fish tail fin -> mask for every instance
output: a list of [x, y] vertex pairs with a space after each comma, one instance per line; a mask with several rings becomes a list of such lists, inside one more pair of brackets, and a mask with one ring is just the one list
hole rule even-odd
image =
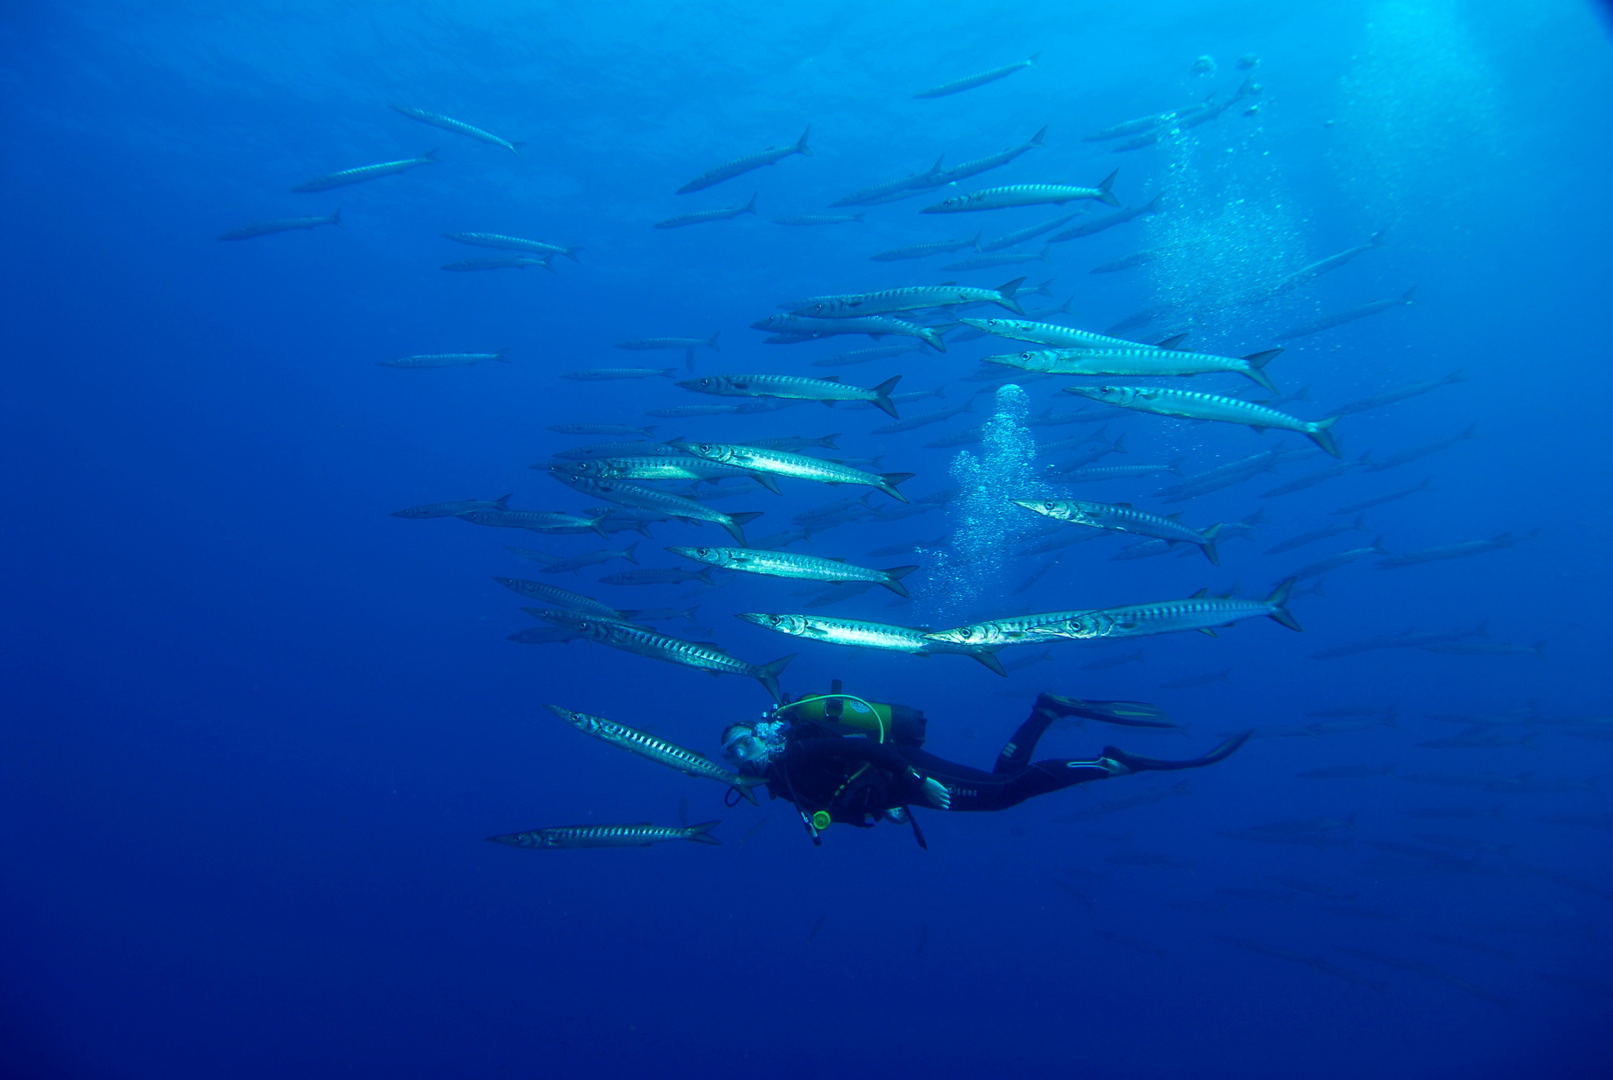
[[1008, 677], [1008, 673], [994, 651], [985, 649], [971, 650], [968, 654], [999, 676]]
[[1330, 430], [1337, 421], [1338, 417], [1331, 417], [1315, 422], [1308, 427], [1306, 433], [1311, 440], [1325, 452], [1335, 458], [1341, 458], [1342, 455]]
[[1419, 286], [1414, 285], [1406, 290], [1400, 297], [1402, 302], [1409, 305], [1414, 303], [1415, 294]]
[[798, 654], [789, 654], [759, 667], [755, 676], [776, 701], [782, 701], [777, 678], [778, 676]]
[[509, 359], [507, 355], [509, 351], [506, 347], [498, 350], [492, 355], [496, 362], [513, 363], [513, 361]]
[[330, 216], [330, 223], [339, 227], [343, 225], [341, 216], [342, 212], [342, 207], [338, 206], [334, 212]]
[[639, 542], [634, 542], [625, 549], [622, 556], [625, 560], [637, 565], [638, 561], [635, 554], [635, 550]]
[[718, 344], [718, 342], [720, 331], [714, 333], [706, 340], [706, 344], [715, 351], [720, 351]]
[[910, 592], [900, 583], [901, 579], [920, 567], [914, 565], [892, 568], [884, 572], [888, 580], [880, 583], [886, 588], [903, 598], [910, 598]]
[[713, 820], [684, 827], [684, 839], [699, 843], [720, 846], [721, 841], [710, 835], [712, 829], [721, 824], [721, 820]]
[[894, 404], [889, 396], [902, 377], [898, 375], [886, 380], [875, 387], [871, 388], [871, 392], [875, 394], [874, 405], [895, 419], [900, 419], [899, 415]]
[[998, 287], [996, 291], [999, 295], [997, 303], [1001, 306], [1021, 315], [1025, 314], [1024, 310], [1014, 297], [1020, 285], [1027, 279], [1024, 275]]
[[1243, 358], [1250, 366], [1244, 374], [1263, 388], [1274, 394], [1278, 393], [1277, 389], [1264, 372], [1264, 368], [1271, 360], [1284, 351], [1281, 347], [1248, 355]]
[[810, 125], [802, 132], [794, 148], [795, 152], [808, 156], [814, 156], [812, 151], [808, 145], [808, 137], [810, 133]]
[[905, 472], [895, 472], [891, 473], [878, 474], [881, 480], [880, 489], [905, 504], [910, 501], [907, 497], [897, 490], [896, 485], [910, 478], [916, 474]]
[[1098, 185], [1099, 200], [1110, 206], [1118, 208], [1122, 205], [1110, 190], [1119, 170], [1115, 169]]
[[835, 433], [818, 438], [814, 441], [813, 445], [824, 448], [833, 449], [839, 449], [834, 441], [840, 437], [842, 433]]
[[943, 333], [939, 331], [929, 328], [922, 328], [923, 333], [922, 340], [938, 351], [944, 353], [947, 351]]
[[766, 781], [759, 777], [739, 777], [736, 783], [732, 786], [741, 796], [754, 805], [759, 805], [758, 801], [753, 789]]
[[1043, 141], [1048, 126], [1044, 125], [1029, 141], [1030, 145], [1038, 147], [1045, 146]]
[[1381, 248], [1387, 245], [1384, 238], [1387, 230], [1377, 230], [1369, 236], [1368, 246], [1372, 248]]
[[577, 255], [583, 248], [579, 246], [564, 248], [563, 254], [572, 261], [580, 261]]
[[971, 243], [972, 249], [978, 252], [982, 250], [981, 245], [981, 241], [983, 237], [983, 228], [978, 231]]
[[1266, 599], [1266, 603], [1272, 606], [1273, 610], [1269, 613], [1269, 617], [1291, 630], [1302, 632], [1302, 628], [1285, 606], [1289, 600], [1296, 578], [1290, 577], [1281, 582]]
[[512, 497], [513, 493], [508, 493], [494, 500], [494, 506], [499, 509], [508, 509], [507, 504], [508, 499]]
[[432, 148], [424, 152], [421, 156], [423, 159], [434, 162], [438, 161], [437, 152], [438, 154], [437, 148]]
[[1043, 54], [1039, 51], [1030, 56], [1027, 61], [1027, 66], [1038, 66], [1039, 57]]
[[723, 523], [724, 527], [738, 542], [742, 546], [749, 547], [748, 543], [744, 535], [742, 527], [749, 522], [761, 516], [763, 512], [742, 512], [727, 515], [728, 520]]
[[703, 583], [709, 585], [713, 585], [714, 583], [710, 575], [710, 568], [704, 568], [695, 574], [695, 577]]
[[1224, 526], [1224, 523], [1216, 523], [1201, 532], [1202, 539], [1201, 546], [1204, 553], [1214, 566], [1220, 564], [1216, 541], [1218, 535]]
[[740, 213], [749, 213], [754, 215], [756, 212], [756, 203], [757, 193], [753, 193], [748, 203], [740, 211]]

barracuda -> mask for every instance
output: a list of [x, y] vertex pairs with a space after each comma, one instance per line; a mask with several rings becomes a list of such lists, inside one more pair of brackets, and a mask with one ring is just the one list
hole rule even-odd
[[659, 512], [687, 521], [718, 524], [728, 531], [741, 545], [747, 544], [741, 526], [760, 516], [760, 512], [726, 514], [693, 500], [623, 481], [602, 479], [553, 471], [549, 475], [570, 487], [606, 501]]
[[1238, 358], [1178, 350], [1133, 345], [1126, 348], [1092, 348], [1082, 347], [1027, 351], [981, 358], [986, 362], [1027, 370], [1059, 375], [1096, 375], [1187, 376], [1236, 372], [1274, 393], [1278, 392], [1263, 370], [1266, 364], [1284, 350], [1273, 349]]
[[544, 256], [560, 254], [576, 262], [580, 247], [567, 247], [544, 242], [496, 234], [474, 232], [442, 233], [444, 238], [466, 245], [498, 249], [530, 252]]
[[552, 456], [558, 459], [578, 460], [608, 458], [687, 457], [686, 452], [670, 444], [638, 440], [585, 445], [557, 452]]
[[1215, 541], [1223, 526], [1219, 522], [1200, 532], [1189, 528], [1170, 518], [1137, 509], [1126, 503], [1110, 504], [1061, 499], [1013, 499], [1017, 505], [1054, 519], [1099, 529], [1137, 534], [1162, 540], [1170, 544], [1189, 543], [1198, 545], [1212, 564], [1220, 565]]
[[1047, 204], [1062, 204], [1072, 201], [1088, 199], [1099, 201], [1118, 208], [1121, 204], [1110, 189], [1119, 170], [1115, 170], [1095, 188], [1061, 184], [1032, 184], [1010, 185], [982, 190], [952, 198], [922, 209], [920, 213], [958, 213]]
[[1335, 459], [1342, 456], [1330, 430], [1338, 417], [1309, 422], [1258, 404], [1224, 396], [1166, 388], [1105, 385], [1098, 387], [1067, 387], [1065, 392], [1118, 407], [1182, 418], [1246, 425], [1260, 432], [1269, 429], [1287, 430], [1304, 434]]
[[926, 634], [928, 640], [965, 646], [985, 647], [1035, 643], [1061, 639], [1069, 635], [1057, 632], [1044, 633], [1045, 627], [1060, 627], [1079, 617], [1089, 614], [1093, 609], [1080, 609], [1028, 615], [980, 622]]
[[554, 273], [551, 261], [552, 256], [537, 258], [525, 255], [512, 255], [477, 258], [457, 261], [441, 265], [440, 269], [447, 271], [460, 272], [486, 271], [504, 269], [514, 269], [523, 270], [532, 266], [537, 266]]
[[401, 114], [422, 123], [466, 136], [479, 141], [506, 149], [518, 155], [520, 143], [509, 141], [478, 127], [443, 115], [423, 110], [392, 104], [392, 108]]
[[549, 533], [592, 531], [605, 535], [598, 518], [563, 512], [519, 511], [504, 509], [484, 509], [470, 511], [454, 515], [458, 519], [483, 526], [496, 527], [521, 528], [536, 532]]
[[881, 585], [905, 599], [909, 596], [908, 590], [900, 582], [918, 566], [904, 566], [880, 570], [853, 565], [837, 559], [823, 558], [783, 552], [738, 548], [688, 547], [668, 547], [668, 551], [685, 558], [711, 566], [747, 573], [791, 579], [833, 582], [868, 582]]
[[564, 471], [573, 475], [622, 480], [682, 480], [711, 481], [731, 477], [749, 477], [774, 494], [779, 494], [778, 485], [772, 477], [758, 472], [690, 455], [593, 458], [560, 464], [535, 464], [529, 468], [551, 471]]
[[918, 655], [953, 653], [970, 656], [999, 675], [1006, 677], [1006, 672], [994, 654], [988, 649], [973, 645], [962, 645], [930, 639], [924, 630], [874, 622], [797, 614], [749, 613], [738, 613], [735, 617], [779, 633], [839, 645], [868, 649], [894, 651]]
[[701, 459], [744, 471], [810, 480], [828, 484], [854, 484], [872, 486], [903, 503], [910, 501], [894, 486], [910, 478], [915, 474], [897, 472], [881, 474], [867, 472], [829, 460], [786, 451], [732, 444], [688, 443], [680, 440], [674, 443]]
[[1124, 478], [1137, 478], [1153, 476], [1161, 474], [1180, 474], [1180, 459], [1166, 464], [1148, 464], [1092, 467], [1082, 468], [1063, 474], [1061, 479], [1066, 482], [1091, 482]]
[[733, 788], [754, 805], [758, 803], [752, 788], [766, 781], [756, 777], [741, 777], [722, 768], [703, 755], [676, 745], [643, 731], [594, 715], [576, 711], [549, 703], [544, 707], [578, 730], [610, 744], [693, 777], [711, 779]]
[[821, 379], [794, 376], [732, 374], [680, 381], [676, 385], [692, 391], [721, 396], [767, 397], [820, 402], [831, 406], [838, 402], [869, 402], [894, 418], [900, 419], [890, 395], [902, 376], [894, 376], [875, 387], [866, 389], [842, 383], [837, 376]]
[[751, 324], [751, 328], [771, 331], [783, 338], [779, 343], [789, 343], [850, 334], [865, 334], [877, 340], [884, 336], [899, 335], [917, 338], [939, 351], [946, 352], [944, 341], [934, 329], [884, 315], [853, 315], [848, 313], [845, 317], [831, 318], [815, 318], [792, 314], [772, 315]]
[[480, 510], [507, 510], [507, 500], [512, 496], [507, 494], [495, 500], [463, 500], [420, 505], [393, 512], [391, 516], [410, 519], [422, 519], [457, 516]]
[[679, 228], [709, 222], [733, 219], [745, 214], [756, 214], [754, 194], [745, 206], [721, 208], [692, 212], [674, 216], [655, 223], [653, 227], [659, 229]]
[[910, 245], [869, 256], [872, 261], [897, 261], [927, 257], [931, 255], [949, 253], [965, 249], [980, 250], [981, 233], [977, 232], [974, 238], [966, 240], [948, 240]]
[[809, 298], [793, 309], [793, 313], [805, 317], [836, 319], [904, 312], [975, 303], [994, 303], [1013, 311], [1023, 313], [1014, 295], [1026, 278], [1020, 277], [993, 289], [953, 285], [947, 286], [914, 286], [867, 293], [832, 295]]
[[517, 594], [542, 601], [551, 608], [561, 608], [606, 619], [626, 621], [625, 614], [593, 598], [548, 584], [529, 580], [494, 576], [493, 580]]
[[[959, 318], [960, 323], [997, 337], [1024, 341], [1060, 349], [1127, 349], [1150, 348], [1129, 340], [1044, 322], [995, 318]], [[1173, 349], [1186, 335], [1176, 336], [1152, 348], [1166, 350]]]
[[709, 835], [711, 829], [720, 824], [719, 819], [688, 826], [656, 826], [646, 823], [627, 825], [586, 825], [553, 827], [489, 837], [488, 841], [508, 846], [538, 849], [573, 849], [627, 847], [644, 847], [670, 840], [684, 840], [713, 845], [721, 843]]
[[334, 188], [368, 181], [403, 172], [418, 166], [437, 162], [436, 150], [429, 150], [418, 158], [398, 160], [343, 170], [313, 179], [290, 189], [293, 193], [305, 193], [322, 191]]
[[782, 148], [769, 147], [765, 150], [738, 158], [713, 168], [701, 174], [678, 189], [677, 194], [692, 193], [759, 168], [772, 165], [785, 158], [797, 154], [813, 156], [807, 142], [810, 131], [810, 126], [802, 134], [796, 143]]
[[470, 353], [424, 354], [409, 356], [392, 360], [376, 362], [380, 366], [409, 369], [428, 369], [470, 365], [491, 361], [511, 363], [504, 350], [494, 353]]
[[692, 642], [628, 623], [591, 616], [568, 610], [547, 610], [535, 613], [545, 621], [573, 629], [591, 641], [642, 656], [718, 674], [737, 674], [757, 680], [776, 701], [781, 699], [777, 676], [795, 658], [792, 654], [763, 665], [755, 665], [731, 656], [714, 645]]
[[1084, 640], [1125, 638], [1166, 633], [1195, 631], [1216, 637], [1214, 629], [1252, 617], [1268, 617], [1294, 631], [1303, 630], [1285, 607], [1295, 580], [1290, 578], [1283, 582], [1264, 600], [1207, 596], [1205, 589], [1185, 600], [1117, 607], [1088, 612], [1060, 624], [1053, 624], [1043, 629], [1052, 636]]
[[220, 241], [236, 241], [254, 238], [286, 231], [311, 229], [324, 225], [341, 225], [341, 211], [339, 206], [332, 214], [325, 216], [297, 217], [272, 220], [251, 224], [220, 234], [216, 239]]

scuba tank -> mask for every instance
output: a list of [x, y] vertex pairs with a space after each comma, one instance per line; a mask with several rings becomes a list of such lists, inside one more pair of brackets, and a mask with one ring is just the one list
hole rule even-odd
[[901, 704], [871, 702], [855, 696], [842, 693], [842, 680], [832, 680], [830, 693], [822, 695], [807, 695], [795, 703], [781, 705], [774, 714], [790, 720], [825, 727], [837, 734], [864, 734], [882, 742], [890, 741], [900, 745], [917, 748], [922, 746], [925, 739], [927, 720], [921, 710]]

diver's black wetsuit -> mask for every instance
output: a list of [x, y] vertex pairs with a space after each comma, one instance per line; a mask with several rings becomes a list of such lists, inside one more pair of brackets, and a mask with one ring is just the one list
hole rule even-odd
[[[813, 732], [810, 726], [795, 724], [783, 752], [772, 759], [763, 775], [771, 796], [790, 800], [806, 813], [827, 809], [833, 821], [871, 828], [886, 811], [909, 806], [937, 806], [954, 811], [994, 811], [1009, 808], [1027, 799], [1081, 783], [1139, 771], [1203, 767], [1226, 758], [1248, 738], [1246, 734], [1228, 740], [1203, 757], [1186, 761], [1163, 761], [1139, 757], [1108, 746], [1097, 760], [1049, 759], [1031, 762], [1036, 743], [1054, 720], [1067, 716], [1094, 715], [1082, 703], [1040, 694], [1030, 716], [1002, 750], [991, 773], [941, 759], [917, 747], [894, 742]], [[924, 782], [928, 779], [945, 786], [944, 795]]]

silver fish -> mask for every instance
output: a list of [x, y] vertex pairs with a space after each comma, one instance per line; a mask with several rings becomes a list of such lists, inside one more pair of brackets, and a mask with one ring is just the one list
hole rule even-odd
[[688, 547], [669, 547], [668, 552], [711, 566], [748, 573], [791, 579], [835, 582], [869, 582], [881, 585], [905, 599], [910, 594], [900, 580], [919, 567], [904, 566], [881, 570], [856, 566], [837, 559], [822, 558], [784, 552], [738, 548]]
[[1042, 499], [1012, 499], [1015, 504], [1053, 519], [1094, 528], [1153, 537], [1171, 543], [1185, 542], [1198, 545], [1212, 564], [1219, 565], [1219, 557], [1214, 543], [1223, 525], [1217, 523], [1202, 531], [1193, 530], [1170, 518], [1139, 510], [1127, 503], [1108, 504], [1075, 500], [1046, 498]]
[[801, 133], [797, 143], [781, 148], [770, 148], [731, 161], [713, 168], [699, 175], [678, 189], [677, 194], [693, 193], [759, 168], [772, 165], [785, 158], [797, 154], [813, 156], [807, 142], [810, 131], [809, 127]]
[[641, 435], [647, 437], [655, 431], [656, 425], [639, 426], [615, 423], [568, 423], [547, 426], [546, 430], [560, 434], [575, 435]]
[[286, 231], [311, 229], [324, 225], [341, 225], [341, 210], [339, 206], [332, 214], [326, 216], [298, 217], [279, 219], [256, 223], [227, 231], [215, 237], [220, 241], [239, 241]]
[[972, 89], [1006, 77], [1026, 68], [1035, 67], [1041, 54], [1038, 52], [1031, 55], [1028, 59], [939, 85], [915, 94], [915, 98], [938, 98]]
[[725, 514], [696, 501], [628, 482], [550, 471], [551, 476], [574, 489], [603, 500], [654, 511], [687, 521], [719, 524], [743, 546], [746, 542], [741, 526], [760, 516], [761, 512]]
[[520, 595], [543, 601], [548, 608], [563, 608], [602, 618], [625, 621], [624, 614], [590, 597], [548, 584], [529, 580], [495, 576], [493, 580]]
[[1131, 346], [1126, 348], [1066, 348], [1047, 350], [1031, 350], [982, 358], [985, 362], [1058, 375], [1090, 375], [1189, 376], [1203, 374], [1238, 373], [1275, 394], [1276, 389], [1264, 372], [1265, 365], [1284, 350], [1267, 350], [1239, 358], [1145, 346]]
[[1081, 215], [1084, 209], [1073, 212], [987, 241], [983, 241], [978, 245], [979, 251], [988, 253], [1007, 249], [1056, 229]]
[[456, 272], [468, 272], [513, 269], [523, 270], [529, 267], [537, 266], [554, 273], [550, 255], [539, 258], [523, 255], [497, 256], [461, 260], [441, 265], [440, 270]]
[[1282, 583], [1264, 600], [1209, 596], [1202, 590], [1189, 599], [1111, 608], [1087, 612], [1059, 624], [1042, 627], [1040, 633], [1083, 640], [1121, 638], [1176, 632], [1196, 631], [1215, 637], [1214, 629], [1247, 618], [1266, 616], [1295, 631], [1302, 629], [1285, 607], [1293, 584], [1292, 577]]
[[561, 373], [559, 377], [581, 381], [604, 381], [661, 377], [669, 378], [678, 372], [676, 368], [593, 368]]
[[544, 707], [578, 730], [610, 744], [694, 777], [711, 779], [733, 788], [754, 805], [758, 801], [751, 788], [766, 781], [756, 777], [741, 777], [722, 768], [703, 755], [676, 745], [643, 731], [594, 715], [571, 710], [554, 704], [548, 704]]
[[458, 519], [475, 524], [492, 527], [522, 528], [537, 532], [570, 532], [591, 531], [605, 535], [597, 517], [561, 512], [519, 511], [501, 508], [497, 509], [481, 509], [455, 514]]
[[660, 229], [678, 228], [708, 222], [732, 219], [745, 214], [756, 214], [754, 193], [749, 202], [743, 207], [718, 208], [681, 214], [655, 223], [652, 227]]
[[832, 461], [803, 454], [735, 444], [694, 443], [678, 441], [678, 445], [699, 458], [743, 471], [804, 479], [829, 484], [859, 484], [875, 487], [901, 502], [909, 500], [894, 486], [912, 477], [912, 473], [871, 473]]
[[688, 826], [656, 826], [646, 823], [627, 825], [586, 825], [551, 827], [510, 834], [488, 837], [488, 841], [508, 846], [538, 849], [573, 849], [627, 847], [645, 847], [668, 840], [684, 840], [713, 845], [721, 844], [708, 833], [722, 821], [714, 820]]
[[792, 308], [792, 313], [805, 317], [832, 319], [842, 319], [929, 309], [967, 304], [993, 303], [1016, 312], [1023, 310], [1013, 296], [1025, 279], [1021, 277], [1005, 283], [994, 290], [956, 285], [944, 286], [915, 286], [871, 292], [822, 296], [808, 298]]
[[1377, 301], [1297, 326], [1276, 336], [1276, 340], [1291, 340], [1311, 335], [1397, 307], [1412, 305], [1417, 287], [1413, 286], [1400, 296]]
[[[1029, 320], [1018, 320], [995, 318], [959, 318], [960, 323], [994, 336], [1043, 345], [1058, 349], [1127, 349], [1150, 348], [1130, 340], [1054, 324]], [[1185, 333], [1151, 348], [1171, 349], [1184, 338]]]
[[942, 353], [946, 351], [943, 339], [934, 329], [885, 315], [859, 315], [834, 318], [814, 318], [792, 314], [771, 315], [751, 324], [751, 328], [772, 331], [776, 336], [770, 343], [795, 343], [848, 334], [865, 334], [876, 339], [886, 336], [897, 335], [918, 338]]
[[1257, 404], [1219, 395], [1165, 388], [1105, 385], [1097, 387], [1066, 387], [1065, 392], [1119, 407], [1174, 417], [1247, 425], [1260, 432], [1272, 428], [1303, 433], [1331, 456], [1338, 458], [1341, 454], [1330, 430], [1338, 418], [1330, 417], [1320, 421], [1305, 421]]
[[982, 233], [977, 233], [973, 238], [966, 240], [948, 240], [909, 245], [869, 256], [872, 261], [898, 261], [926, 257], [931, 255], [948, 253], [969, 248], [979, 250]]
[[942, 653], [957, 653], [970, 656], [1000, 675], [1007, 676], [993, 651], [978, 646], [954, 644], [930, 639], [923, 630], [875, 622], [806, 615], [748, 612], [735, 615], [740, 619], [783, 634], [839, 645], [922, 655]]
[[1507, 532], [1488, 539], [1470, 541], [1427, 548], [1384, 559], [1377, 564], [1378, 569], [1393, 569], [1436, 561], [1469, 557], [1512, 547], [1522, 541], [1538, 538], [1539, 529], [1521, 536]]
[[952, 272], [965, 272], [1021, 265], [1033, 262], [1050, 263], [1051, 246], [1049, 242], [1038, 253], [1012, 252], [1002, 252], [972, 256], [956, 262], [942, 265], [941, 270]]
[[715, 351], [720, 351], [717, 344], [719, 332], [715, 332], [707, 338], [665, 337], [658, 337], [628, 340], [615, 343], [616, 348], [631, 350], [689, 349], [701, 347], [708, 347]]
[[577, 252], [582, 251], [581, 247], [567, 247], [544, 242], [495, 234], [475, 232], [442, 233], [444, 238], [471, 246], [527, 252], [547, 257], [558, 254], [577, 262]]
[[733, 657], [714, 645], [689, 641], [623, 622], [565, 610], [547, 610], [538, 615], [546, 621], [574, 629], [592, 641], [641, 656], [719, 674], [735, 674], [757, 679], [776, 701], [781, 699], [777, 676], [793, 658], [792, 654], [763, 665], [754, 665]]
[[534, 469], [565, 472], [571, 475], [623, 480], [682, 480], [711, 481], [731, 477], [749, 477], [776, 495], [780, 491], [772, 476], [690, 455], [672, 456], [614, 457], [594, 458], [566, 463], [530, 466]]
[[1020, 184], [990, 188], [951, 198], [922, 209], [920, 213], [959, 213], [1048, 204], [1062, 204], [1073, 201], [1092, 199], [1116, 207], [1121, 205], [1111, 190], [1117, 171], [1110, 174], [1095, 188], [1064, 184]]
[[836, 402], [868, 401], [894, 418], [900, 418], [889, 395], [902, 376], [895, 376], [868, 390], [842, 383], [838, 377], [819, 379], [794, 376], [766, 375], [717, 375], [702, 378], [679, 381], [678, 386], [697, 392], [722, 396], [767, 397], [821, 402], [832, 406]]
[[507, 494], [493, 501], [478, 500], [463, 500], [420, 505], [393, 512], [391, 516], [412, 519], [424, 519], [457, 516], [477, 510], [507, 510], [507, 500], [512, 496]]
[[293, 187], [291, 191], [297, 193], [317, 192], [368, 181], [403, 172], [418, 166], [437, 162], [436, 150], [429, 150], [418, 158], [404, 159], [347, 169], [322, 176]]
[[471, 353], [421, 354], [385, 361], [378, 361], [378, 366], [408, 369], [429, 369], [471, 365], [483, 362], [492, 361], [511, 363], [507, 356], [507, 351], [503, 350], [493, 353]]
[[846, 215], [795, 215], [772, 220], [773, 224], [801, 227], [817, 226], [863, 222], [865, 215], [861, 213]]
[[392, 108], [403, 115], [419, 122], [445, 130], [457, 133], [482, 142], [501, 147], [519, 155], [519, 148], [521, 144], [504, 139], [485, 130], [455, 119], [428, 111], [392, 104]]

